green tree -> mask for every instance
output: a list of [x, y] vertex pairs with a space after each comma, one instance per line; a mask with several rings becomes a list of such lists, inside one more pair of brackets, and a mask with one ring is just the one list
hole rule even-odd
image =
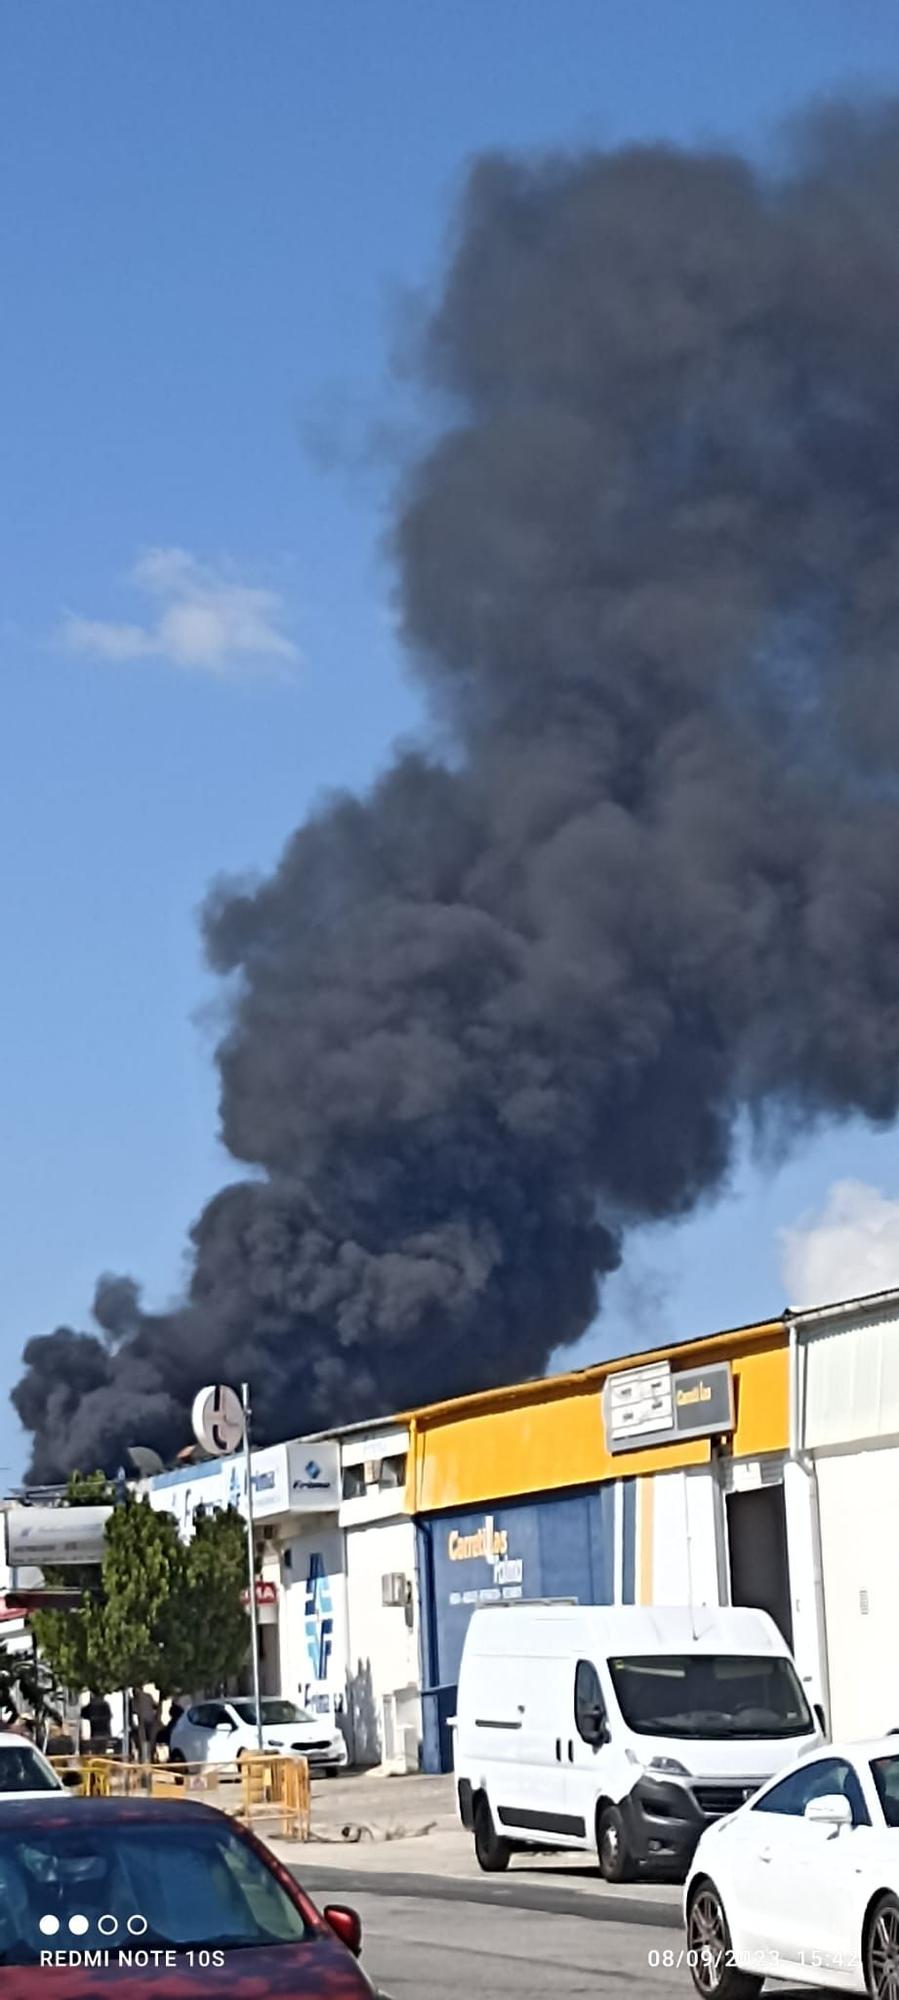
[[[242, 1595], [246, 1561], [246, 1528], [236, 1510], [198, 1518], [192, 1542], [183, 1544], [173, 1517], [153, 1509], [148, 1501], [130, 1496], [114, 1509], [107, 1526], [105, 1550], [101, 1570], [78, 1572], [81, 1601], [77, 1609], [38, 1612], [32, 1620], [39, 1648], [56, 1676], [67, 1685], [102, 1694], [121, 1688], [152, 1689], [156, 1692], [152, 1721], [138, 1720], [141, 1755], [151, 1757], [158, 1732], [161, 1701], [185, 1691], [213, 1693], [238, 1672], [246, 1658], [249, 1630]], [[83, 1481], [70, 1493], [72, 1505], [89, 1504]], [[90, 1505], [106, 1497], [93, 1482]]]

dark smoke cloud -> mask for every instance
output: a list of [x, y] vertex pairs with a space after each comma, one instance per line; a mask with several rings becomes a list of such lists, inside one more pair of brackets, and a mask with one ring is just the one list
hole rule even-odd
[[833, 114], [804, 131], [786, 170], [767, 178], [734, 157], [653, 148], [534, 161], [489, 157], [471, 172], [444, 287], [429, 322], [420, 366], [446, 425], [403, 482], [394, 531], [405, 635], [450, 755], [402, 754], [366, 798], [337, 797], [299, 828], [272, 877], [250, 893], [216, 887], [204, 915], [210, 963], [238, 981], [232, 1024], [218, 1052], [224, 1140], [258, 1175], [223, 1190], [195, 1224], [190, 1294], [176, 1313], [146, 1316], [129, 1280], [103, 1280], [95, 1310], [105, 1338], [62, 1332], [29, 1343], [15, 1400], [43, 1476], [106, 1458], [136, 1439], [170, 1450], [184, 1439], [189, 1394], [210, 1377], [252, 1376], [263, 1430], [270, 1437], [527, 1375], [586, 1328], [630, 1223], [684, 1215], [722, 1183], [740, 1112], [789, 1128], [852, 1112], [892, 1119], [899, 1080], [899, 113]]

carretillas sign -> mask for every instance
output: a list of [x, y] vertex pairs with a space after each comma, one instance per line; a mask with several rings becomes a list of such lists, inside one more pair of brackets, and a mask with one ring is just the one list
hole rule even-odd
[[495, 1595], [499, 1595], [503, 1586], [516, 1588], [519, 1595], [523, 1579], [523, 1559], [509, 1554], [509, 1533], [503, 1528], [497, 1528], [493, 1515], [486, 1515], [482, 1525], [469, 1534], [454, 1530], [448, 1534], [447, 1551], [449, 1561], [454, 1564], [478, 1561], [486, 1563], [492, 1571]]

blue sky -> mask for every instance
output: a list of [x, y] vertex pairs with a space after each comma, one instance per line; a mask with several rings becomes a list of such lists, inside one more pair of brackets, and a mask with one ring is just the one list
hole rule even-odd
[[[393, 635], [383, 473], [360, 456], [336, 471], [303, 444], [309, 425], [347, 447], [409, 415], [388, 376], [406, 299], [438, 270], [459, 177], [474, 150], [652, 138], [732, 140], [759, 152], [807, 99], [839, 89], [899, 86], [899, 14], [882, 0], [677, 0], [452, 0], [267, 0], [263, 9], [227, 0], [94, 0], [86, 7], [34, 0], [5, 12], [2, 31], [3, 287], [0, 357], [4, 473], [0, 541], [0, 810], [3, 982], [0, 988], [0, 1379], [13, 1383], [23, 1339], [64, 1320], [83, 1325], [99, 1270], [132, 1270], [160, 1303], [179, 1288], [187, 1224], [229, 1168], [217, 1146], [213, 1043], [218, 997], [201, 964], [195, 910], [214, 873], [264, 869], [322, 789], [363, 783], [420, 713]], [[612, 1286], [606, 1338], [687, 1332], [763, 1313], [782, 1301], [776, 1232], [848, 1176], [899, 1194], [894, 1139], [851, 1128], [806, 1142], [781, 1171], [741, 1163], [730, 1199], [689, 1225], [638, 1243], [631, 1280]], [[0, 1399], [0, 1480], [22, 1467], [17, 1425]]]

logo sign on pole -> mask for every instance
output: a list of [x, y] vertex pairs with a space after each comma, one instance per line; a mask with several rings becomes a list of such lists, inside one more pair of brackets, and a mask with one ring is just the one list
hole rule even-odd
[[235, 1451], [244, 1440], [244, 1417], [241, 1402], [236, 1392], [228, 1385], [210, 1385], [200, 1390], [194, 1400], [192, 1408], [192, 1428], [197, 1441], [204, 1450], [215, 1456], [224, 1456]]

